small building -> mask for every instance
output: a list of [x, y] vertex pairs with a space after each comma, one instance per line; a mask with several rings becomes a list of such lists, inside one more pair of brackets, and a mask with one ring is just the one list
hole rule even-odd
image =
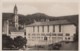
[[17, 37], [18, 36], [25, 37], [26, 33], [25, 35], [25, 30], [21, 29], [23, 30], [16, 30], [14, 27], [11, 31], [10, 29], [10, 35], [9, 36], [13, 39]]
[[[55, 20], [57, 21], [53, 21], [39, 22], [35, 22], [31, 24], [26, 26], [26, 37], [28, 41], [27, 40], [27, 45], [41, 45], [50, 44], [62, 41], [73, 41], [73, 37], [76, 32], [76, 27], [73, 23], [68, 21], [69, 20]], [[45, 40], [45, 38], [46, 38], [46, 39]]]

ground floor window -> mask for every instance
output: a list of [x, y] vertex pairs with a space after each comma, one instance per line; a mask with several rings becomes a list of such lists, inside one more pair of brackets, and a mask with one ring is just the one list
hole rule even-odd
[[65, 37], [65, 40], [70, 40], [70, 37]]
[[70, 36], [70, 34], [68, 33], [66, 33], [66, 36]]

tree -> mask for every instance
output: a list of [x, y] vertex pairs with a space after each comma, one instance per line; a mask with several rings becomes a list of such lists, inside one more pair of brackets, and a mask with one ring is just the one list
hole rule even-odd
[[16, 36], [18, 37], [14, 38], [14, 46], [19, 49], [22, 48], [24, 47], [22, 46], [25, 46], [27, 42], [27, 39], [22, 37], [23, 36]]
[[2, 35], [2, 49], [6, 49], [4, 48], [9, 49], [13, 48], [13, 39], [9, 37], [11, 36], [4, 35]]
[[78, 34], [74, 34], [74, 39], [73, 37], [74, 41], [74, 42], [78, 42]]

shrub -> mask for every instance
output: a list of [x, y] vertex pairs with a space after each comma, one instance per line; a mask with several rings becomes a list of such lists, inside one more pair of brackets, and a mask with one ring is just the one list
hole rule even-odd
[[11, 38], [9, 37], [11, 36], [3, 35], [2, 36], [2, 49], [9, 49], [13, 48], [13, 39]]
[[14, 39], [14, 45], [15, 47], [21, 49], [19, 48], [23, 48], [23, 46], [25, 46], [27, 42], [27, 39], [20, 36], [19, 36], [15, 38]]

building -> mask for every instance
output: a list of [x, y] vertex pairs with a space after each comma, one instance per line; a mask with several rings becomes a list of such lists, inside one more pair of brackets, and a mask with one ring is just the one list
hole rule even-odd
[[[15, 37], [20, 36], [25, 37], [25, 30], [23, 29], [19, 30], [20, 24], [19, 23], [18, 10], [16, 5], [14, 6], [13, 15], [11, 19], [8, 19], [3, 22], [2, 34], [6, 34], [12, 38], [14, 39]], [[12, 23], [12, 25], [9, 24]]]
[[53, 21], [39, 22], [35, 22], [31, 24], [26, 26], [26, 37], [28, 41], [27, 40], [27, 45], [32, 45], [30, 46], [35, 45], [41, 45], [50, 44], [62, 41], [73, 41], [73, 37], [76, 32], [76, 26], [72, 23], [67, 20], [55, 20], [57, 21]]

